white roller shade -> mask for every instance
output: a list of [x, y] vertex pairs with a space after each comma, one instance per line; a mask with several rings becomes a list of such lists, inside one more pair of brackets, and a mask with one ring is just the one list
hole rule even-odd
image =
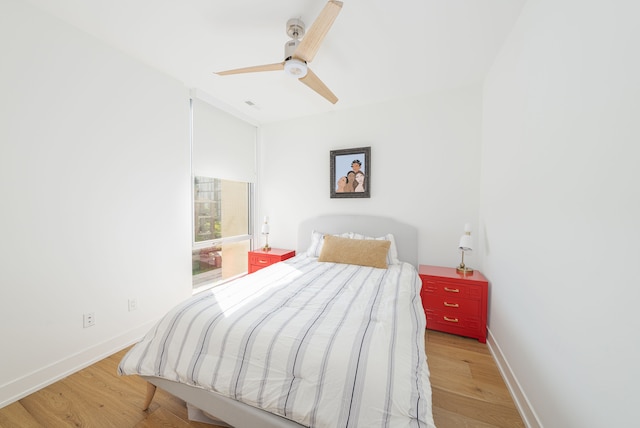
[[256, 127], [203, 101], [192, 97], [193, 143], [193, 167], [194, 175], [238, 181], [255, 182], [256, 176], [255, 163]]

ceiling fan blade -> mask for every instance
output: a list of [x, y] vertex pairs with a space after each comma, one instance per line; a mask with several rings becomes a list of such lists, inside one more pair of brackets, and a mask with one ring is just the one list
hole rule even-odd
[[308, 68], [307, 73], [305, 77], [298, 79], [303, 83], [322, 96], [333, 104], [334, 104], [339, 100], [324, 83], [319, 79], [317, 75]]
[[321, 12], [304, 36], [297, 48], [293, 56], [308, 62], [311, 62], [315, 56], [322, 42], [342, 8], [343, 2], [335, 0], [329, 0]]
[[224, 71], [218, 72], [214, 72], [215, 74], [223, 76], [226, 75], [231, 75], [236, 74], [257, 72], [274, 71], [284, 70], [284, 62], [279, 63], [270, 64], [248, 67], [242, 68]]

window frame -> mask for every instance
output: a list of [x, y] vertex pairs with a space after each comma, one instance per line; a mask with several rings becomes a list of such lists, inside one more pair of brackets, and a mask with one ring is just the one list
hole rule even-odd
[[[190, 180], [191, 224], [191, 250], [192, 252], [215, 246], [237, 242], [248, 241], [250, 252], [254, 249], [256, 240], [254, 219], [256, 206], [255, 195], [256, 183], [249, 181], [244, 181], [247, 185], [247, 210], [248, 221], [246, 234], [232, 236], [201, 241], [196, 242], [195, 231], [195, 186], [194, 153], [194, 104], [192, 95], [189, 100], [189, 136], [191, 168]], [[216, 282], [204, 283], [195, 287], [193, 280], [194, 277], [192, 273], [192, 290], [193, 294], [218, 286], [244, 275], [248, 274], [248, 266], [246, 271]], [[257, 146], [255, 146], [255, 156], [251, 161], [255, 163], [257, 154]], [[211, 177], [224, 180], [224, 178], [216, 177]]]

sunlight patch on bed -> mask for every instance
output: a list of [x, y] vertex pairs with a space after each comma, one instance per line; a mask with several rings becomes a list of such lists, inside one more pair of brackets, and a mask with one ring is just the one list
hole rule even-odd
[[286, 263], [280, 263], [275, 271], [272, 269], [263, 269], [228, 283], [223, 286], [213, 288], [208, 291], [217, 301], [225, 318], [229, 316], [246, 305], [251, 303], [257, 299], [261, 299], [268, 292], [294, 280], [302, 274], [300, 270]]

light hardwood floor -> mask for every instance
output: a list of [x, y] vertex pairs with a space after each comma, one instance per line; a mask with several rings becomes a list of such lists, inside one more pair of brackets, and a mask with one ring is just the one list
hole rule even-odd
[[[145, 380], [132, 376], [119, 377], [116, 373], [117, 366], [125, 351], [121, 351], [93, 365], [5, 407], [0, 410], [0, 428], [58, 427], [119, 428], [191, 427], [210, 428], [214, 426], [188, 420], [185, 403], [163, 391], [158, 390], [148, 412], [141, 411], [146, 389]], [[524, 426], [486, 345], [473, 340], [428, 330], [425, 338], [431, 378], [434, 419], [438, 428], [504, 427], [509, 428]]]
[[466, 338], [428, 330], [426, 336], [427, 359], [431, 377], [433, 410], [435, 423], [438, 428], [487, 428], [491, 427], [514, 428], [525, 426], [487, 346], [474, 339]]

